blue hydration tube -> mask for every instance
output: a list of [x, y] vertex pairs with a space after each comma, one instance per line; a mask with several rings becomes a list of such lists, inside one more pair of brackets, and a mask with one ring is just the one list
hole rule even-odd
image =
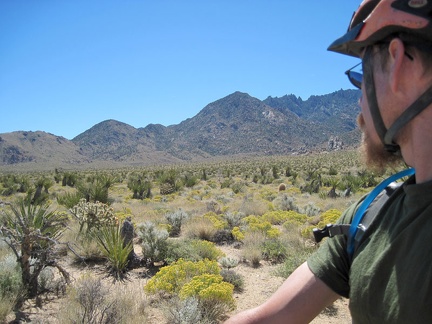
[[415, 169], [411, 168], [402, 171], [391, 176], [383, 181], [376, 187], [369, 194], [362, 203], [355, 214], [354, 218], [352, 222], [349, 230], [349, 234], [347, 250], [348, 254], [352, 257], [354, 252], [355, 245], [355, 241], [354, 239], [358, 230], [359, 225], [363, 218], [367, 209], [377, 196], [381, 192], [391, 183], [403, 177], [412, 175], [415, 173]]

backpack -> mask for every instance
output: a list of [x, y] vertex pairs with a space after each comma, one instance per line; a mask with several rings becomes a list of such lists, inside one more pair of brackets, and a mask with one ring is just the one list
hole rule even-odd
[[320, 242], [325, 237], [333, 237], [337, 235], [344, 235], [348, 237], [347, 251], [351, 260], [354, 254], [361, 241], [363, 236], [384, 205], [391, 196], [403, 183], [395, 181], [403, 177], [413, 175], [416, 171], [413, 169], [406, 169], [384, 180], [367, 195], [357, 210], [351, 224], [328, 224], [323, 229], [313, 228], [313, 233], [316, 243]]

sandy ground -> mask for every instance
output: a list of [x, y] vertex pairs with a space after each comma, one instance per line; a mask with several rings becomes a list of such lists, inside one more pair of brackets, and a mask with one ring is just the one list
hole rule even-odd
[[[243, 276], [245, 285], [243, 293], [235, 293], [234, 297], [237, 303], [237, 309], [231, 313], [234, 314], [242, 310], [252, 308], [259, 305], [268, 299], [278, 288], [283, 283], [284, 278], [275, 276], [274, 273], [279, 265], [272, 265], [265, 262], [261, 262], [261, 266], [257, 268], [253, 268], [246, 264], [240, 263], [234, 270], [238, 273]], [[348, 308], [348, 301], [341, 298], [335, 302], [332, 306], [327, 309], [311, 322], [315, 324], [334, 323], [341, 323], [339, 324], [351, 323], [351, 317]], [[227, 256], [240, 258], [240, 251], [231, 247], [220, 247]]]
[[[278, 265], [272, 265], [266, 262], [261, 262], [261, 266], [257, 268], [252, 268], [249, 264], [241, 263], [233, 269], [244, 278], [244, 288], [243, 292], [233, 294], [237, 305], [237, 309], [228, 315], [234, 314], [242, 310], [248, 309], [259, 305], [272, 295], [283, 282], [283, 278], [273, 275]], [[26, 317], [26, 322], [37, 323], [58, 323], [57, 316], [60, 305], [62, 301], [61, 298], [44, 299], [41, 307], [35, 307], [35, 300], [27, 300], [24, 310]], [[143, 288], [148, 280], [148, 274], [146, 269], [139, 268], [131, 271], [128, 280], [111, 286], [112, 291], [119, 289], [126, 291], [144, 302], [147, 298], [144, 293]], [[348, 301], [344, 299], [340, 299], [311, 322], [315, 324], [334, 323], [342, 324], [347, 323], [351, 323], [351, 319], [348, 308]], [[161, 311], [156, 307], [146, 305], [147, 320], [146, 323], [168, 324], [165, 319]], [[220, 247], [228, 257], [240, 258], [240, 250], [234, 248], [229, 246]], [[68, 270], [71, 274], [72, 280], [76, 280], [82, 276], [84, 270], [68, 266]], [[84, 271], [96, 275], [102, 275], [102, 270], [90, 267]], [[140, 252], [140, 248], [138, 245], [134, 251]]]

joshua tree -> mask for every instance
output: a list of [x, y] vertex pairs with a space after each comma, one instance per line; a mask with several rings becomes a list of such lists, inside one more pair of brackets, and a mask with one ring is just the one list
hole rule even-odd
[[49, 266], [56, 267], [67, 281], [69, 281], [69, 274], [57, 263], [56, 256], [55, 247], [66, 225], [67, 215], [47, 210], [49, 206], [43, 206], [33, 205], [29, 202], [24, 200], [19, 203], [10, 205], [10, 212], [4, 211], [2, 216], [0, 228], [0, 236], [12, 250], [16, 257], [22, 271], [22, 281], [27, 291], [27, 297], [31, 298], [37, 296], [38, 292], [38, 277], [42, 270]]

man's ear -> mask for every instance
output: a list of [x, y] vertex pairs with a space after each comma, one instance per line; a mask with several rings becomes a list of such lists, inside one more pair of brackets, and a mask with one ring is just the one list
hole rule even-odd
[[405, 57], [405, 47], [403, 42], [399, 38], [394, 38], [390, 43], [388, 49], [388, 66], [389, 78], [391, 90], [395, 93], [402, 91], [404, 91], [403, 84], [404, 78], [403, 80], [404, 72], [404, 66], [403, 65]]

